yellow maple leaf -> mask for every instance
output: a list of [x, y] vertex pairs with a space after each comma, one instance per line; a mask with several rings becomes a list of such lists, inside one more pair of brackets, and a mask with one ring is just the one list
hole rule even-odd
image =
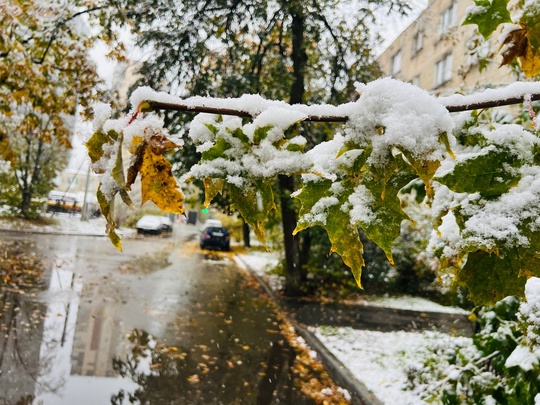
[[178, 188], [177, 182], [172, 173], [172, 168], [170, 162], [164, 157], [153, 152], [152, 148], [147, 146], [144, 149], [142, 156], [142, 163], [140, 168], [142, 191], [142, 203], [151, 200], [162, 210], [171, 213], [182, 214], [185, 212], [182, 201], [185, 198]]
[[532, 46], [529, 36], [532, 35], [528, 26], [521, 24], [521, 29], [514, 30], [507, 34], [500, 48], [503, 59], [500, 66], [507, 65], [517, 58], [520, 62], [522, 71], [524, 72], [527, 77], [533, 77], [540, 73], [540, 51]]
[[224, 183], [224, 179], [216, 178], [204, 178], [205, 199], [204, 206], [208, 207], [211, 202], [216, 195], [222, 192]]
[[520, 63], [521, 63], [521, 67], [523, 71], [527, 77], [534, 77], [540, 73], [540, 52], [532, 47], [529, 43], [525, 51], [524, 55], [519, 57]]

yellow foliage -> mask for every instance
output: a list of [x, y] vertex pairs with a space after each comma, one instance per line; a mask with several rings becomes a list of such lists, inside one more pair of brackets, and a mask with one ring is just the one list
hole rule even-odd
[[172, 168], [170, 162], [164, 157], [155, 153], [151, 147], [145, 146], [142, 152], [142, 160], [140, 169], [142, 189], [142, 203], [151, 200], [161, 209], [167, 212], [179, 214], [183, 214], [185, 211], [183, 207], [183, 201], [184, 197], [178, 188], [177, 182], [172, 173]]

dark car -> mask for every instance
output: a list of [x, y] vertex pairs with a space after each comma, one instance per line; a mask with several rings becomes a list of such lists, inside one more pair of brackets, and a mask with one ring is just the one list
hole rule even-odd
[[228, 251], [230, 250], [230, 236], [227, 230], [223, 227], [207, 226], [202, 232], [200, 240], [200, 246], [202, 249], [207, 248], [217, 248]]

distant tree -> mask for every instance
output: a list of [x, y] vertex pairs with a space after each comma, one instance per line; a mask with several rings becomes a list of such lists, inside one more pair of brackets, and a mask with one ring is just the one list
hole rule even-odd
[[[106, 3], [99, 5], [92, 1], [44, 2], [31, 0], [23, 2], [9, 0], [0, 3], [0, 95], [0, 158], [10, 162], [9, 170], [16, 181], [19, 192], [17, 197], [19, 214], [27, 218], [36, 215], [31, 206], [33, 198], [46, 195], [52, 186], [51, 181], [63, 166], [66, 148], [70, 148], [70, 138], [73, 132], [73, 123], [78, 107], [88, 108], [98, 94], [95, 87], [99, 80], [94, 62], [90, 59], [88, 52], [99, 37], [113, 43], [116, 39], [112, 26], [112, 18], [118, 18], [115, 9]], [[92, 24], [100, 27], [98, 35], [90, 35]], [[115, 47], [117, 55], [122, 51], [122, 45]]]
[[46, 134], [55, 132], [50, 116], [37, 113], [29, 103], [25, 105], [19, 105], [17, 110], [13, 111], [10, 119], [2, 121], [0, 128], [10, 134], [10, 150], [15, 156], [9, 164], [9, 170], [5, 173], [7, 185], [14, 183], [15, 187], [5, 187], [5, 192], [8, 205], [17, 209], [19, 214], [25, 218], [33, 218], [39, 216], [42, 205], [42, 200], [54, 186], [53, 181], [58, 171], [66, 165], [68, 148], [55, 137], [46, 138]]

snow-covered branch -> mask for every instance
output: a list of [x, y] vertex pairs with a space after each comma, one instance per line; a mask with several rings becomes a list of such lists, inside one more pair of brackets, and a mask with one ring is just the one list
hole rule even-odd
[[[158, 110], [181, 111], [199, 113], [208, 113], [253, 118], [266, 108], [273, 106], [283, 107], [301, 111], [307, 115], [303, 121], [314, 122], [345, 122], [349, 120], [352, 102], [338, 106], [326, 105], [316, 105], [310, 106], [297, 104], [292, 106], [280, 101], [266, 100], [259, 96], [254, 95], [244, 96], [240, 98], [225, 98], [221, 99], [204, 97], [194, 97], [183, 100], [163, 93], [154, 92], [146, 87], [135, 93], [131, 100], [133, 106], [141, 106], [141, 111], [154, 111]], [[516, 82], [503, 88], [495, 89], [489, 89], [470, 95], [454, 95], [447, 97], [434, 98], [439, 102], [450, 112], [457, 112], [511, 105], [540, 100], [540, 83], [524, 82]]]

